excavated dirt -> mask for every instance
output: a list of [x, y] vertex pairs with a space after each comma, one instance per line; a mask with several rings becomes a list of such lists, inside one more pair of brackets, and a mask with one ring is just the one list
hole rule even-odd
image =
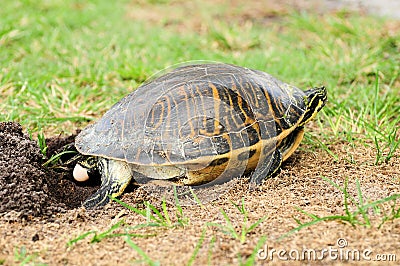
[[[0, 217], [7, 220], [29, 220], [35, 217], [50, 217], [61, 212], [79, 207], [82, 201], [95, 190], [98, 188], [98, 179], [91, 179], [85, 184], [81, 184], [77, 185], [72, 179], [71, 174], [73, 163], [63, 164], [57, 168], [47, 167], [41, 165], [46, 162], [45, 158], [50, 158], [54, 155], [62, 152], [67, 148], [72, 151], [73, 147], [74, 136], [53, 138], [46, 140], [47, 146], [47, 153], [44, 158], [36, 141], [31, 140], [28, 135], [24, 134], [20, 124], [9, 122], [0, 122], [0, 196], [1, 200], [0, 211]], [[73, 155], [67, 154], [61, 157], [61, 161], [67, 162]]]
[[40, 166], [41, 160], [41, 156], [40, 151], [35, 142], [30, 140], [29, 137], [22, 133], [22, 127], [18, 124], [8, 122], [0, 123], [0, 196], [2, 200], [0, 207], [0, 213], [5, 214], [11, 212], [16, 214], [21, 218], [26, 218], [32, 216], [38, 216], [48, 212], [49, 206], [49, 193], [45, 178], [45, 173]]

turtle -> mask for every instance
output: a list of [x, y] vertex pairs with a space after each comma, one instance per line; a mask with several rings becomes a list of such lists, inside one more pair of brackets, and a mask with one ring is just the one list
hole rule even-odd
[[209, 186], [246, 174], [250, 174], [250, 182], [261, 184], [264, 180], [277, 174], [283, 162], [297, 149], [304, 135], [304, 125], [316, 116], [327, 101], [327, 89], [323, 86], [302, 90], [279, 80], [266, 72], [224, 63], [197, 63], [182, 65], [143, 84], [115, 104], [97, 121], [89, 125], [76, 136], [75, 147], [81, 156], [74, 169], [75, 178], [97, 172], [101, 175], [101, 187], [82, 204], [86, 208], [93, 208], [106, 205], [111, 198], [121, 195], [128, 184], [133, 180], [159, 180], [173, 185], [194, 187]]

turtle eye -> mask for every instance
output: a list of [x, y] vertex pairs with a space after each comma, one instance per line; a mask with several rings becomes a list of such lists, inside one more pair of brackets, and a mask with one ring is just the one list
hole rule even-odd
[[98, 161], [96, 157], [90, 156], [85, 156], [82, 160], [78, 162], [79, 165], [86, 169], [87, 173], [90, 175], [92, 175], [98, 172], [98, 168], [97, 163]]
[[98, 173], [98, 168], [96, 167], [92, 167], [94, 168], [89, 168], [87, 171], [88, 175], [90, 176], [94, 175]]

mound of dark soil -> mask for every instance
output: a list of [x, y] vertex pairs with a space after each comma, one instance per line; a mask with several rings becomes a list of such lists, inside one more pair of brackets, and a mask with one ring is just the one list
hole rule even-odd
[[[11, 122], [0, 122], [0, 217], [13, 220], [18, 219], [29, 219], [36, 216], [43, 216], [50, 217], [59, 212], [74, 208], [79, 207], [82, 201], [98, 188], [92, 184], [86, 184], [87, 186], [77, 185], [72, 178], [72, 164], [61, 164], [63, 167], [43, 167], [44, 159], [36, 142], [30, 139], [28, 135], [24, 134], [21, 125]], [[61, 152], [67, 147], [73, 147], [74, 136], [48, 139], [46, 142], [48, 147], [47, 159], [53, 155]], [[70, 159], [61, 157], [64, 161]]]
[[40, 151], [35, 142], [29, 139], [29, 137], [23, 134], [22, 127], [18, 124], [8, 122], [0, 123], [0, 196], [1, 200], [0, 209], [0, 213], [15, 211], [20, 213], [24, 216], [36, 216], [44, 213], [49, 204], [48, 192], [48, 188], [44, 178], [45, 173], [40, 166], [41, 160], [41, 156]]

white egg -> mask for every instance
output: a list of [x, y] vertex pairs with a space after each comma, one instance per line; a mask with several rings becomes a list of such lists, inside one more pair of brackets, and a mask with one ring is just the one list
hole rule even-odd
[[78, 164], [75, 165], [73, 172], [73, 176], [76, 181], [83, 182], [88, 180], [89, 178], [88, 174], [87, 169]]

